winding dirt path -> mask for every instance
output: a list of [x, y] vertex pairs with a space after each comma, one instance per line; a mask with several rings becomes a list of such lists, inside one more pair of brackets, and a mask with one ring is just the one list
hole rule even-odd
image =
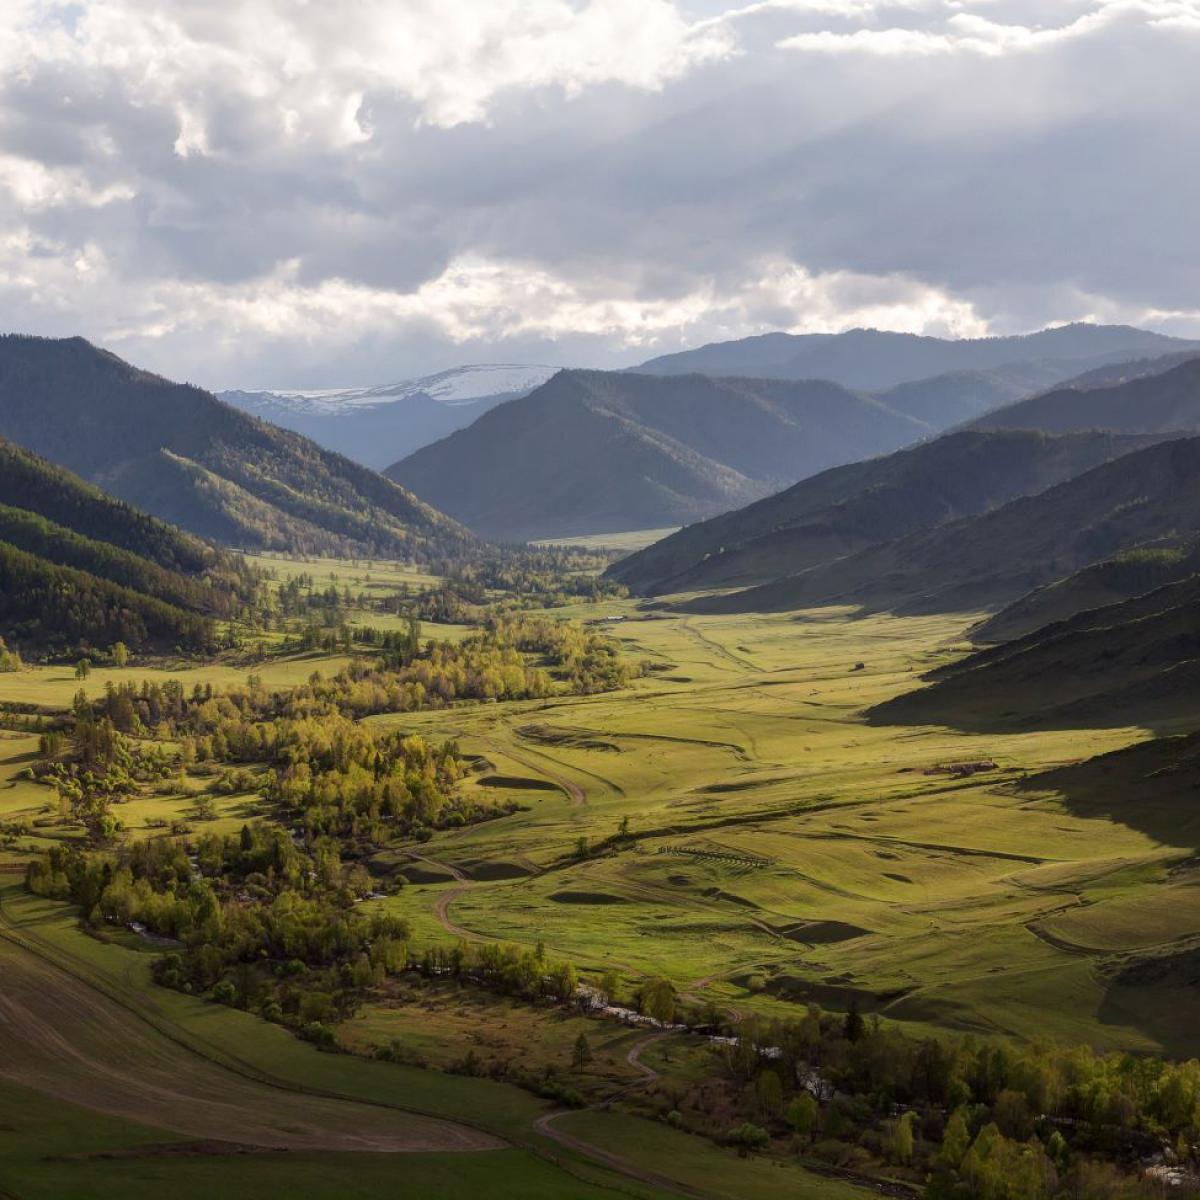
[[569, 779], [537, 762], [525, 757], [518, 751], [489, 741], [487, 744], [497, 752], [503, 754], [547, 779], [566, 794], [573, 808], [587, 805], [587, 795], [583, 789]]
[[[717, 973], [700, 978], [686, 985], [679, 993], [680, 997], [695, 1003], [703, 1003], [703, 999], [699, 994], [713, 983], [726, 977], [725, 973]], [[738, 1024], [745, 1018], [742, 1010], [727, 1003], [721, 1006], [728, 1016], [732, 1024]]]
[[722, 658], [744, 670], [748, 669], [758, 673], [764, 673], [764, 668], [755, 663], [736, 654], [719, 642], [703, 633], [690, 620], [685, 618], [679, 622], [678, 627], [696, 639], [701, 645], [715, 653], [718, 657]]
[[449, 908], [452, 903], [475, 885], [475, 881], [459, 868], [452, 864], [408, 850], [408, 857], [440, 870], [448, 872], [456, 882], [456, 885], [439, 893], [434, 902], [432, 911], [434, 916], [445, 931], [452, 936], [468, 942], [487, 942], [499, 940], [488, 935], [480, 934], [457, 924], [449, 917]]
[[641, 1053], [655, 1043], [672, 1035], [671, 1031], [653, 1033], [638, 1040], [627, 1052], [626, 1061], [641, 1073], [641, 1078], [623, 1086], [604, 1100], [590, 1106], [585, 1110], [560, 1110], [544, 1114], [535, 1120], [533, 1127], [536, 1132], [593, 1161], [650, 1186], [695, 1200], [706, 1200], [706, 1195], [667, 1176], [642, 1168], [624, 1157], [557, 1128], [555, 1123], [575, 1111], [603, 1110], [632, 1090], [649, 1086], [659, 1079], [659, 1072], [640, 1061]]

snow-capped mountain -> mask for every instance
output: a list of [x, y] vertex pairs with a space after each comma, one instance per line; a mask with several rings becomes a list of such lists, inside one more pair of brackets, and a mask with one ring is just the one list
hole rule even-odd
[[450, 369], [433, 375], [380, 386], [356, 389], [231, 391], [219, 393], [221, 399], [246, 412], [308, 436], [320, 444], [378, 470], [473, 422], [479, 415], [502, 402], [523, 397], [550, 378], [559, 368], [540, 365], [508, 364], [478, 364]]

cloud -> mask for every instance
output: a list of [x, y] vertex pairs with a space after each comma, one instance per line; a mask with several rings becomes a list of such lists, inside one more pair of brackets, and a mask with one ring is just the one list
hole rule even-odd
[[33, 332], [85, 334], [152, 368], [215, 385], [266, 382], [297, 387], [369, 383], [488, 357], [617, 366], [684, 345], [778, 328], [810, 331], [868, 325], [942, 333], [1008, 332], [1101, 313], [1199, 333], [1200, 268], [1190, 218], [1200, 204], [1200, 164], [1184, 152], [1199, 99], [1200, 0], [462, 0], [363, 0], [341, 6], [262, 0], [220, 6], [193, 0], [0, 0], [0, 324]]
[[[1029, 25], [996, 21], [968, 11], [961, 11], [963, 3], [943, 0], [943, 20], [930, 27], [887, 26], [858, 28], [852, 31], [821, 30], [794, 34], [777, 42], [780, 49], [829, 53], [864, 53], [881, 56], [965, 53], [992, 56], [1041, 50], [1069, 40], [1093, 36], [1124, 20], [1159, 29], [1200, 28], [1200, 4], [1195, 0], [1095, 0], [1094, 7], [1062, 25]], [[888, 6], [868, 1], [861, 6], [851, 2], [832, 10], [842, 16], [879, 17]]]

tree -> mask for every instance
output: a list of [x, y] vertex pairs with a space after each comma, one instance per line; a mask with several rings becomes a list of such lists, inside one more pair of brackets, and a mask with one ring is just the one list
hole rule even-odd
[[851, 1042], [858, 1042], [862, 1037], [865, 1030], [863, 1019], [859, 1010], [857, 1000], [852, 1000], [845, 1017], [843, 1028], [845, 1039]]
[[619, 977], [616, 971], [609, 969], [603, 976], [600, 983], [600, 989], [606, 997], [611, 1005], [617, 1003], [617, 995], [619, 984]]
[[910, 1111], [903, 1114], [895, 1124], [891, 1132], [889, 1151], [890, 1157], [897, 1163], [901, 1165], [908, 1165], [912, 1160], [914, 1148], [914, 1138], [913, 1129], [916, 1119], [915, 1113]]
[[807, 1091], [803, 1091], [792, 1100], [786, 1112], [786, 1120], [798, 1136], [814, 1139], [818, 1127], [819, 1107], [814, 1097]]
[[764, 1119], [771, 1120], [777, 1118], [781, 1110], [783, 1097], [782, 1087], [778, 1074], [773, 1070], [768, 1068], [761, 1071], [757, 1078], [755, 1087], [756, 1095], [760, 1110]]
[[993, 1109], [993, 1118], [1001, 1131], [1006, 1137], [1025, 1142], [1033, 1134], [1034, 1121], [1024, 1094], [1010, 1089], [1005, 1089], [998, 1094]]
[[573, 1044], [572, 1061], [577, 1072], [582, 1074], [587, 1064], [591, 1062], [593, 1057], [586, 1035], [581, 1031]]
[[192, 815], [194, 819], [202, 821], [210, 821], [216, 819], [218, 813], [213, 798], [206, 794], [200, 794], [195, 797], [193, 802]]
[[675, 1010], [675, 998], [674, 989], [669, 981], [660, 978], [649, 981], [641, 987], [640, 1006], [642, 1012], [664, 1025], [669, 1024], [674, 1020]]
[[75, 678], [80, 680], [85, 679], [90, 675], [91, 665], [89, 660], [85, 657], [80, 659], [77, 663], [74, 672]]
[[9, 650], [3, 638], [0, 636], [0, 672], [15, 672], [21, 670], [24, 665], [18, 650]]
[[971, 1137], [964, 1110], [959, 1108], [953, 1112], [946, 1126], [938, 1159], [943, 1165], [956, 1170], [961, 1164], [971, 1144]]
[[128, 665], [129, 659], [129, 651], [125, 643], [118, 641], [113, 646], [111, 650], [111, 655], [115, 667], [120, 668], [124, 668]]

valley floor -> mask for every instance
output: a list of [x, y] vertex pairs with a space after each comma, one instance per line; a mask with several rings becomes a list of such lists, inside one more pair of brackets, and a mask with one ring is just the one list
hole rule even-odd
[[[630, 693], [382, 718], [428, 734], [453, 735], [493, 766], [480, 783], [522, 800], [529, 809], [504, 820], [434, 836], [401, 896], [380, 902], [410, 918], [424, 939], [486, 938], [535, 943], [586, 968], [615, 969], [627, 978], [663, 974], [683, 989], [747, 1011], [788, 1012], [809, 998], [836, 1009], [850, 1002], [912, 1024], [1190, 1056], [1200, 1051], [1200, 1036], [1168, 990], [1141, 988], [1133, 999], [1110, 979], [1121, 959], [1200, 936], [1200, 875], [1193, 861], [1200, 825], [1183, 811], [1174, 817], [1104, 794], [1102, 778], [1090, 800], [1039, 790], [1026, 777], [1148, 737], [1136, 727], [988, 735], [868, 724], [863, 709], [918, 685], [920, 673], [962, 651], [965, 617], [868, 618], [830, 610], [768, 617], [678, 618], [615, 604], [605, 608], [628, 655], [656, 666]], [[944, 771], [966, 762], [995, 764], [973, 776]], [[613, 840], [625, 818], [630, 838]]]
[[[1168, 980], [1130, 990], [1117, 972], [1140, 955], [1200, 939], [1196, 818], [1125, 802], [1103, 786], [1075, 797], [1042, 790], [1027, 777], [1147, 738], [1139, 727], [988, 735], [869, 724], [864, 709], [918, 685], [921, 672], [962, 652], [968, 617], [864, 618], [834, 609], [764, 617], [685, 618], [614, 601], [563, 612], [588, 621], [606, 616], [629, 657], [652, 667], [625, 692], [372, 718], [440, 740], [451, 737], [487, 763], [466, 787], [523, 806], [512, 815], [381, 852], [379, 865], [398, 867], [411, 881], [395, 896], [369, 901], [411, 921], [415, 945], [491, 939], [545, 947], [589, 975], [613, 969], [626, 990], [648, 976], [666, 976], [684, 997], [711, 999], [733, 1016], [799, 1014], [810, 999], [836, 1011], [851, 1004], [910, 1026], [1182, 1055], [1200, 1053], [1200, 1032]], [[293, 1191], [296, 1196], [666, 1196], [847, 1198], [867, 1192], [787, 1163], [739, 1160], [732, 1152], [621, 1111], [588, 1110], [546, 1122], [554, 1106], [510, 1085], [366, 1057], [388, 1043], [437, 1069], [470, 1048], [483, 1061], [567, 1061], [577, 1025], [588, 1027], [595, 1055], [580, 1085], [590, 1103], [619, 1096], [662, 1069], [687, 1072], [689, 1050], [604, 1023], [456, 993], [380, 994], [339, 1030], [340, 1041], [363, 1056], [323, 1054], [255, 1017], [158, 988], [149, 979], [150, 946], [103, 943], [80, 932], [68, 907], [28, 897], [19, 886], [20, 846], [0, 856], [0, 1196], [115, 1197], [169, 1188], [176, 1197]], [[28, 735], [9, 733], [0, 744], [0, 821], [39, 814], [46, 792], [18, 777], [33, 748]], [[67, 703], [78, 683], [50, 667], [0, 679], [0, 698]], [[263, 671], [303, 679], [315, 662], [300, 658]], [[217, 819], [236, 829], [247, 797], [229, 797]]]

